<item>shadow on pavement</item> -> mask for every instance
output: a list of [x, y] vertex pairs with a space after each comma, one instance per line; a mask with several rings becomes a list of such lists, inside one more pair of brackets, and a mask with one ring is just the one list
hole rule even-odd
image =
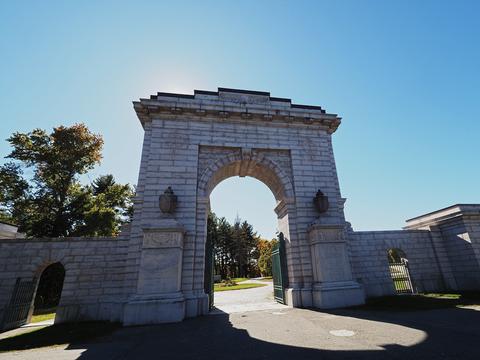
[[[389, 312], [355, 309], [337, 310], [326, 313], [312, 310], [289, 310], [287, 314], [275, 317], [269, 313], [246, 313], [261, 318], [255, 325], [256, 334], [263, 332], [267, 338], [270, 331], [278, 333], [279, 329], [274, 327], [281, 323], [286, 341], [269, 342], [252, 337], [249, 333], [249, 325], [245, 322], [247, 330], [234, 327], [228, 315], [205, 316], [173, 324], [124, 328], [110, 336], [85, 345], [70, 345], [68, 349], [86, 349], [79, 359], [230, 359], [277, 359], [390, 359], [479, 359], [480, 321], [480, 311], [463, 308], [452, 308], [426, 311], [406, 312]], [[412, 329], [417, 329], [427, 333], [422, 341], [411, 346], [402, 346], [391, 341], [387, 344], [375, 345], [362, 338], [354, 341], [346, 339], [323, 339], [323, 344], [338, 341], [338, 350], [328, 350], [323, 347], [319, 338], [318, 346], [307, 347], [286, 345], [284, 343], [294, 343], [305, 344], [304, 339], [295, 337], [302, 336], [303, 327], [317, 321], [320, 330], [311, 332], [311, 337], [326, 333], [321, 328], [322, 321], [337, 321], [374, 326], [370, 321], [400, 325]], [[361, 344], [365, 349], [354, 349]]]
[[88, 341], [91, 339], [110, 334], [121, 326], [119, 323], [103, 322], [82, 322], [78, 323], [67, 323], [48, 326], [44, 326], [37, 330], [33, 328], [25, 329], [25, 333], [21, 333], [6, 338], [0, 339], [0, 352], [5, 351], [24, 350], [33, 349], [81, 341]]

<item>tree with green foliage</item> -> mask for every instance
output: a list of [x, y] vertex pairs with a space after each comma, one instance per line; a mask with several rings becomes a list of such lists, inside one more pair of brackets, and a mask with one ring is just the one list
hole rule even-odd
[[29, 203], [29, 199], [27, 191], [29, 188], [28, 182], [22, 178], [23, 172], [19, 165], [10, 162], [0, 167], [0, 221], [10, 223], [16, 222], [15, 219], [17, 219], [24, 215]]
[[73, 236], [114, 235], [118, 233], [120, 224], [127, 221], [131, 211], [133, 191], [129, 185], [116, 184], [112, 175], [101, 176], [90, 185], [82, 185], [79, 181], [79, 176], [86, 173], [100, 163], [103, 140], [101, 136], [93, 133], [83, 124], [76, 124], [69, 127], [61, 126], [54, 128], [52, 133], [48, 134], [45, 130], [36, 129], [28, 133], [15, 133], [7, 139], [13, 149], [7, 157], [12, 160], [0, 167], [0, 220], [18, 225], [19, 231], [24, 232], [30, 237], [58, 237]]
[[232, 227], [224, 217], [218, 218], [211, 212], [209, 216], [210, 222], [210, 230], [206, 236], [212, 236], [214, 233], [214, 240], [215, 272], [221, 275], [224, 279], [232, 276], [231, 266], [233, 265], [232, 250]]
[[83, 215], [83, 223], [76, 228], [73, 234], [96, 236], [107, 236], [117, 234], [120, 230], [120, 226], [131, 218], [133, 206], [132, 199], [134, 194], [130, 184], [121, 185], [116, 183], [113, 175], [105, 175], [99, 177], [93, 181], [92, 185], [84, 188], [88, 194], [88, 202]]
[[239, 231], [240, 233], [240, 242], [242, 245], [240, 250], [239, 267], [239, 276], [244, 277], [248, 275], [253, 276], [257, 272], [256, 270], [257, 266], [256, 261], [257, 259], [253, 257], [256, 252], [258, 239], [257, 233], [253, 230], [253, 226], [246, 221], [243, 221], [240, 225]]
[[237, 218], [232, 226], [224, 217], [220, 218], [216, 217], [214, 213], [210, 213], [207, 222], [207, 235], [214, 243], [215, 273], [220, 274], [223, 279], [241, 277], [250, 277], [257, 276], [259, 273], [257, 261], [259, 253], [257, 245], [259, 239], [251, 224], [246, 221], [242, 221]]

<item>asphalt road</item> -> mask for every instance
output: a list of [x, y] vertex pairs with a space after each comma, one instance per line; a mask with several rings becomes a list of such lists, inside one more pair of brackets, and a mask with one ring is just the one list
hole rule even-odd
[[471, 307], [412, 312], [385, 312], [361, 310], [340, 310], [328, 312], [299, 309], [268, 310], [199, 317], [176, 324], [123, 328], [108, 336], [88, 343], [0, 354], [0, 359], [33, 359], [37, 360], [82, 359], [225, 359], [233, 360], [242, 359], [335, 359], [480, 359], [480, 307]]

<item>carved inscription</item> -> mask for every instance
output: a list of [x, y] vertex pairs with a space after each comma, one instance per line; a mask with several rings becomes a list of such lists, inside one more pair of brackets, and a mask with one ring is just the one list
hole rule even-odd
[[143, 248], [170, 248], [174, 247], [183, 248], [183, 237], [182, 233], [178, 232], [159, 232], [149, 231], [144, 233], [143, 244]]
[[269, 96], [257, 95], [238, 94], [224, 93], [220, 93], [219, 96], [220, 99], [223, 99], [231, 102], [243, 104], [263, 104], [269, 102], [270, 99]]
[[310, 238], [311, 244], [322, 243], [324, 243], [345, 242], [344, 234], [343, 231], [341, 231], [337, 229], [324, 229], [320, 230], [315, 230], [311, 231], [310, 236]]

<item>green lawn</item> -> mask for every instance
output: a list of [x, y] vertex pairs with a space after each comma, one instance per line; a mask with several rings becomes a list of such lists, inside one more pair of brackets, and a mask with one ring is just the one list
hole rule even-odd
[[220, 284], [214, 284], [214, 291], [216, 292], [223, 291], [238, 290], [254, 288], [259, 287], [267, 286], [267, 284], [249, 283], [245, 283], [247, 284], [239, 284], [231, 286], [220, 286]]
[[409, 285], [407, 281], [403, 279], [395, 279], [395, 278], [393, 279], [394, 285], [397, 291], [400, 291], [409, 289]]
[[237, 278], [232, 278], [231, 280], [237, 283], [240, 282], [244, 281], [249, 280], [249, 278], [241, 277]]
[[83, 322], [79, 323], [68, 323], [42, 327], [36, 330], [3, 339], [0, 340], [0, 352], [31, 349], [49, 346], [59, 345], [80, 342], [101, 336], [107, 335], [111, 333], [116, 329], [120, 327], [120, 324], [107, 322]]
[[31, 319], [31, 323], [35, 323], [44, 321], [49, 320], [51, 320], [55, 318], [55, 313], [46, 313], [48, 314], [34, 315], [33, 315]]
[[365, 305], [358, 307], [361, 308], [376, 310], [395, 311], [425, 310], [470, 305], [480, 305], [480, 292], [464, 292], [462, 293], [427, 293], [411, 295], [404, 295], [388, 296], [368, 299]]

